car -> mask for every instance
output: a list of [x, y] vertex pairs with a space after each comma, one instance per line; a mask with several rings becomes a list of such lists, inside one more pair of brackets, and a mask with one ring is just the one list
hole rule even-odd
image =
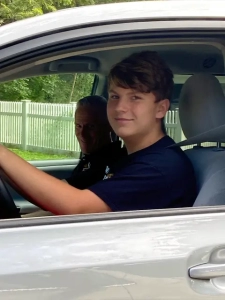
[[[20, 21], [0, 27], [0, 83], [11, 82], [18, 79], [59, 74], [95, 74], [95, 79], [92, 86], [92, 94], [107, 96], [107, 75], [111, 66], [130, 54], [138, 51], [149, 50], [157, 51], [166, 61], [173, 71], [175, 84], [173, 99], [171, 108], [180, 112], [183, 135], [180, 140], [188, 139], [181, 144], [193, 163], [198, 183], [199, 195], [194, 206], [186, 208], [63, 216], [53, 216], [37, 218], [21, 218], [1, 219], [0, 224], [0, 291], [1, 299], [27, 300], [42, 299], [110, 300], [177, 299], [181, 300], [220, 299], [225, 298], [225, 200], [223, 187], [225, 182], [223, 137], [219, 137], [218, 126], [225, 124], [225, 111], [216, 106], [220, 104], [216, 97], [210, 103], [210, 109], [204, 105], [195, 113], [195, 106], [189, 116], [184, 97], [180, 96], [186, 83], [192, 81], [191, 92], [199, 91], [199, 96], [195, 100], [204, 104], [203, 92], [207, 92], [207, 76], [214, 76], [224, 91], [225, 75], [224, 67], [225, 51], [225, 3], [218, 1], [146, 1], [91, 6], [68, 9]], [[45, 161], [29, 162], [60, 179], [71, 172], [78, 160], [72, 159], [64, 162]], [[36, 208], [20, 196], [2, 181], [1, 188], [1, 210], [4, 209], [4, 198], [9, 202], [13, 199], [22, 214], [32, 211]], [[222, 112], [218, 118], [221, 122], [209, 136], [200, 134], [205, 133], [201, 125], [210, 124], [211, 120], [199, 117], [212, 109]], [[194, 117], [200, 125], [199, 128], [186, 126]], [[220, 94], [221, 108], [223, 104], [224, 95]], [[193, 131], [199, 138], [191, 140]], [[4, 123], [4, 119], [1, 119], [1, 133]]]

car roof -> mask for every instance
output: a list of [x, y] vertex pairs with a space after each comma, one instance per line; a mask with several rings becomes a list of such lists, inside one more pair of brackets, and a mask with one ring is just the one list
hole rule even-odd
[[186, 1], [148, 1], [93, 5], [61, 10], [43, 15], [19, 21], [0, 27], [0, 47], [9, 44], [18, 42], [21, 40], [64, 30], [68, 30], [71, 28], [115, 23], [133, 21], [156, 20], [166, 20], [201, 19], [216, 18], [225, 19], [225, 4], [221, 1], [200, 1]]

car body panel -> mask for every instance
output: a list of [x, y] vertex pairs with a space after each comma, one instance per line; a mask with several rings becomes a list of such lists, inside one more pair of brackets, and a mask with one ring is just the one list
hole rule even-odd
[[[27, 300], [40, 298], [44, 300], [53, 299], [106, 300], [124, 300], [133, 299], [137, 300], [150, 299], [179, 299], [192, 300], [203, 299], [221, 299], [221, 295], [225, 296], [222, 288], [218, 288], [215, 281], [191, 280], [188, 276], [188, 269], [194, 265], [205, 263], [216, 248], [225, 248], [225, 238], [224, 234], [225, 213], [197, 214], [184, 216], [184, 215], [156, 217], [135, 217], [117, 220], [106, 220], [77, 222], [70, 222], [62, 224], [54, 224], [55, 217], [51, 217], [52, 224], [35, 226], [24, 225], [18, 233], [18, 228], [0, 228], [0, 238], [1, 242], [0, 253], [0, 285], [1, 299]], [[210, 239], [208, 234], [212, 227], [216, 228], [216, 233], [212, 235]]]

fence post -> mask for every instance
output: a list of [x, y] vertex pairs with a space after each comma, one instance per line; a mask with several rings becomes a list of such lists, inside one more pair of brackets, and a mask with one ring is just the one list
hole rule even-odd
[[23, 100], [21, 101], [22, 103], [22, 148], [23, 150], [27, 150], [28, 134], [29, 133], [28, 128], [28, 120], [29, 106], [30, 100]]
[[[77, 102], [70, 102], [71, 106], [72, 106], [73, 112], [74, 113], [76, 108]], [[74, 115], [73, 114], [73, 116], [74, 116]]]
[[2, 139], [2, 120], [1, 116], [2, 114], [2, 103], [0, 100], [0, 143], [4, 142]]
[[182, 137], [182, 132], [179, 116], [179, 110], [180, 109], [176, 108], [175, 112], [176, 114], [176, 118], [174, 119], [176, 119], [175, 140], [177, 143], [183, 140]]
[[[80, 149], [78, 141], [74, 133], [75, 133], [74, 131], [73, 136], [73, 140], [74, 138], [73, 143], [73, 151], [78, 152], [80, 152], [79, 148]], [[77, 105], [77, 102], [70, 102], [71, 106], [72, 104], [73, 118], [74, 118]]]

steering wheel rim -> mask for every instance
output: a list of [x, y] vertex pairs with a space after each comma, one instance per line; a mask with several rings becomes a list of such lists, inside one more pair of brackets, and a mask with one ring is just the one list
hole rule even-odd
[[10, 193], [9, 192], [7, 187], [4, 181], [0, 175], [0, 219], [21, 218], [20, 217], [19, 209], [16, 206]]

